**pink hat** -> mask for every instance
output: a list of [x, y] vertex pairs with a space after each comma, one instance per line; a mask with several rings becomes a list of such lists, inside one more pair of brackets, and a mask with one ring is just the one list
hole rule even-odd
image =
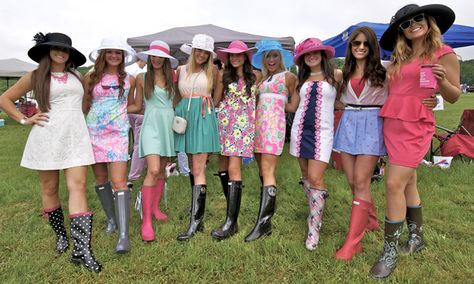
[[314, 38], [307, 38], [301, 42], [297, 45], [294, 51], [294, 60], [295, 64], [299, 64], [299, 61], [300, 57], [306, 53], [314, 51], [324, 51], [327, 57], [330, 58], [334, 57], [335, 53], [335, 51], [334, 47], [327, 45], [323, 45], [322, 41], [320, 39]]
[[228, 48], [223, 48], [219, 50], [216, 52], [218, 57], [222, 62], [226, 62], [228, 58], [228, 53], [235, 54], [243, 53], [245, 52], [250, 63], [252, 59], [252, 52], [244, 42], [239, 40], [234, 40], [236, 41], [232, 41], [229, 45]]

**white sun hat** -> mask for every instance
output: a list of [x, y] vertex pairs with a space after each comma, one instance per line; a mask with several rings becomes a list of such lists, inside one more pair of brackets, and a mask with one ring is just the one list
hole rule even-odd
[[132, 47], [128, 44], [124, 38], [116, 36], [109, 36], [111, 37], [106, 37], [102, 39], [100, 46], [94, 50], [89, 54], [89, 58], [94, 64], [102, 49], [103, 50], [112, 49], [116, 49], [124, 51], [124, 62], [125, 66], [133, 64], [136, 60], [136, 54]]
[[211, 36], [204, 34], [196, 34], [193, 38], [193, 39], [191, 44], [183, 44], [180, 48], [180, 50], [187, 54], [191, 54], [193, 48], [199, 49], [207, 51], [211, 53], [213, 58], [217, 57], [214, 51], [214, 40]]
[[149, 50], [137, 53], [137, 57], [142, 61], [147, 62], [148, 58], [149, 55], [154, 56], [165, 58], [168, 58], [170, 61], [171, 68], [175, 69], [178, 65], [178, 63], [179, 63], [177, 59], [170, 55], [170, 49], [169, 45], [165, 42], [160, 40], [155, 40], [150, 43]]

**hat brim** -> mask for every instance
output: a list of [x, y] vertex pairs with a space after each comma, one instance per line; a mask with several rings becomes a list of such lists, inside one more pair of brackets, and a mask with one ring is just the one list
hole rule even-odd
[[272, 51], [270, 50], [275, 50], [280, 52], [282, 59], [286, 68], [288, 68], [294, 65], [293, 59], [293, 55], [290, 51], [283, 49], [260, 49], [253, 55], [252, 60], [252, 65], [256, 68], [261, 70], [262, 69], [262, 65], [263, 55], [267, 52]]
[[39, 63], [42, 58], [49, 53], [52, 46], [64, 47], [69, 49], [69, 60], [73, 63], [76, 68], [82, 65], [86, 62], [86, 57], [80, 52], [71, 46], [61, 42], [47, 42], [43, 43], [33, 46], [28, 52], [28, 56], [35, 62]]
[[[183, 44], [182, 46], [181, 44], [180, 50], [185, 53], [189, 55], [191, 55], [192, 51], [193, 48], [191, 44]], [[210, 52], [212, 56], [212, 58], [216, 58], [217, 54], [212, 50], [211, 49], [207, 49], [197, 48], [198, 49], [204, 50]]]
[[137, 55], [138, 58], [143, 61], [146, 62], [148, 61], [148, 56], [155, 56], [164, 58], [168, 58], [170, 61], [171, 68], [174, 69], [178, 66], [179, 63], [178, 60], [170, 55], [169, 55], [162, 51], [158, 50], [149, 50], [147, 51], [139, 52]]
[[102, 50], [112, 49], [121, 50], [125, 52], [124, 57], [124, 62], [125, 66], [128, 66], [132, 64], [136, 61], [136, 55], [134, 51], [130, 49], [124, 47], [112, 46], [102, 46], [92, 51], [89, 55], [89, 58], [94, 64]]
[[438, 4], [433, 4], [429, 5], [421, 6], [420, 7], [411, 11], [399, 19], [390, 24], [386, 31], [383, 34], [380, 39], [380, 46], [384, 49], [389, 51], [393, 51], [398, 33], [400, 23], [409, 19], [417, 14], [424, 13], [434, 18], [442, 34], [443, 34], [451, 27], [455, 20], [455, 15], [453, 10], [448, 7], [444, 5]]
[[324, 51], [326, 55], [327, 58], [330, 59], [334, 57], [335, 55], [335, 49], [333, 48], [335, 47], [322, 45], [317, 47], [311, 48], [298, 55], [294, 57], [294, 62], [295, 64], [299, 64], [302, 57], [306, 54], [310, 52], [317, 51]]
[[226, 62], [228, 59], [228, 55], [230, 54], [234, 54], [245, 53], [250, 63], [251, 61], [252, 63], [252, 52], [250, 49], [244, 50], [237, 48], [223, 48], [216, 51], [217, 57], [217, 58], [223, 62]]

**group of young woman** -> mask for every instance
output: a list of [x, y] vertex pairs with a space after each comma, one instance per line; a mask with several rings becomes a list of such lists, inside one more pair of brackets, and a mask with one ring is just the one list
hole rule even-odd
[[[333, 148], [341, 153], [343, 168], [353, 196], [349, 228], [344, 245], [334, 254], [338, 259], [349, 260], [362, 250], [362, 239], [366, 231], [380, 230], [370, 189], [370, 180], [379, 156], [388, 154], [391, 168], [387, 176], [387, 206], [383, 251], [369, 273], [376, 278], [388, 277], [396, 266], [398, 252], [414, 253], [424, 248], [421, 205], [416, 183], [416, 169], [428, 147], [434, 128], [433, 108], [436, 104], [435, 89], [422, 89], [419, 83], [421, 65], [430, 64], [440, 92], [444, 99], [452, 103], [459, 97], [459, 64], [452, 48], [443, 44], [441, 35], [454, 23], [454, 11], [443, 5], [419, 6], [411, 3], [398, 11], [380, 41], [381, 47], [394, 52], [387, 70], [381, 65], [379, 45], [374, 31], [367, 27], [356, 28], [349, 37], [343, 71], [336, 69], [332, 61], [336, 51], [316, 38], [307, 38], [295, 47], [294, 56], [275, 40], [261, 40], [254, 55], [244, 42], [236, 40], [214, 53], [214, 38], [203, 34], [195, 35], [191, 44], [182, 45], [181, 50], [189, 55], [188, 63], [179, 67], [167, 44], [159, 40], [153, 41], [147, 51], [138, 53], [138, 57], [147, 63], [147, 71], [135, 78], [126, 74], [123, 67], [135, 61], [135, 52], [121, 39], [107, 38], [89, 56], [95, 67], [82, 78], [73, 68], [85, 64], [86, 58], [72, 46], [70, 38], [60, 33], [39, 34], [35, 36], [36, 44], [27, 54], [39, 64], [38, 69], [26, 75], [0, 97], [0, 107], [21, 124], [34, 125], [27, 142], [21, 165], [39, 172], [44, 212], [57, 236], [56, 250], [61, 254], [68, 249], [68, 239], [58, 195], [59, 170], [64, 169], [69, 193], [69, 210], [71, 221], [71, 236], [74, 240], [73, 261], [95, 272], [102, 270], [91, 250], [92, 213], [87, 209], [86, 186], [87, 165], [92, 165], [98, 196], [107, 217], [106, 233], [110, 234], [118, 229], [119, 235], [116, 251], [120, 253], [130, 251], [128, 227], [130, 215], [130, 191], [125, 183], [128, 154], [128, 113], [139, 113], [146, 106], [140, 137], [139, 156], [147, 159], [147, 173], [141, 189], [142, 217], [141, 237], [145, 241], [155, 240], [152, 219], [167, 220], [159, 205], [165, 182], [164, 168], [168, 158], [179, 152], [187, 153], [191, 161], [191, 208], [188, 228], [176, 238], [181, 241], [191, 239], [197, 231], [202, 231], [207, 189], [205, 171], [208, 154], [220, 153], [219, 174], [227, 204], [227, 216], [222, 225], [211, 232], [213, 239], [222, 240], [236, 234], [243, 186], [241, 172], [242, 158], [256, 156], [261, 182], [260, 204], [256, 224], [244, 241], [252, 241], [272, 233], [271, 218], [275, 212], [277, 185], [275, 171], [285, 140], [285, 112], [296, 112], [291, 131], [290, 154], [297, 158], [301, 171], [302, 186], [308, 200], [309, 210], [306, 248], [313, 251], [318, 245], [325, 202], [329, 194], [324, 182], [324, 174]], [[40, 111], [30, 118], [24, 117], [12, 103], [30, 90], [34, 91]], [[185, 117], [188, 123], [184, 134], [172, 133], [173, 115]], [[405, 219], [408, 223], [409, 235], [407, 243], [399, 249], [399, 241]], [[345, 110], [334, 135], [334, 108]], [[225, 64], [224, 71], [218, 71], [212, 61], [217, 55]], [[294, 64], [298, 66], [298, 76], [286, 70]]]

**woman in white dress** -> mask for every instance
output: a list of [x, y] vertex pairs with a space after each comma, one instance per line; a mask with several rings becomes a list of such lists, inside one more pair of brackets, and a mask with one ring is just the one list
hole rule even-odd
[[[101, 271], [101, 264], [95, 260], [91, 247], [92, 213], [88, 209], [86, 194], [86, 186], [87, 166], [94, 163], [92, 149], [81, 106], [84, 92], [79, 74], [72, 69], [85, 63], [87, 58], [73, 47], [71, 40], [67, 35], [59, 33], [49, 33], [45, 35], [38, 33], [34, 38], [36, 45], [29, 50], [28, 54], [31, 59], [39, 63], [38, 69], [24, 75], [20, 80], [0, 97], [0, 107], [11, 117], [23, 125], [33, 125], [24, 150], [21, 166], [38, 171], [39, 175], [44, 213], [57, 237], [56, 248], [57, 253], [64, 253], [69, 247], [67, 234], [64, 225], [64, 218], [58, 194], [59, 186], [59, 171], [64, 169], [69, 195], [68, 208], [71, 220], [71, 236], [74, 242], [74, 247], [71, 261], [76, 264], [81, 264], [91, 271], [97, 272]], [[39, 106], [39, 112], [28, 118], [15, 108], [14, 102], [30, 91], [33, 91]]]

